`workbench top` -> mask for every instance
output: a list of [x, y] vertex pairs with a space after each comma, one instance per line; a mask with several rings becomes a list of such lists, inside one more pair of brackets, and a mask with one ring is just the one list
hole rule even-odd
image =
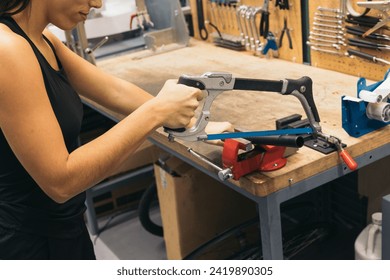
[[[98, 61], [98, 67], [114, 75], [134, 83], [155, 95], [167, 79], [177, 79], [181, 74], [200, 75], [209, 71], [227, 72], [232, 73], [235, 77], [276, 80], [289, 79], [295, 79], [308, 75], [313, 81], [313, 90], [315, 102], [319, 112], [323, 132], [340, 138], [347, 146], [346, 150], [354, 157], [362, 155], [388, 143], [390, 135], [390, 128], [386, 127], [359, 138], [350, 137], [343, 129], [341, 125], [341, 99], [343, 95], [356, 96], [358, 77], [277, 59], [259, 58], [245, 52], [238, 52], [216, 47], [210, 44], [195, 40], [191, 40], [188, 47], [139, 59], [143, 51], [105, 59]], [[269, 92], [231, 91], [220, 94], [215, 100], [211, 109], [211, 121], [229, 121], [236, 127], [252, 130], [264, 130], [275, 129], [275, 120], [293, 114], [300, 114], [307, 118], [298, 99], [292, 96], [283, 96], [277, 93]], [[286, 166], [276, 171], [260, 173], [256, 172], [246, 176], [232, 183], [256, 196], [266, 196], [274, 192], [285, 188], [341, 164], [341, 161], [336, 153], [326, 155], [306, 147], [302, 147], [296, 153], [289, 157]], [[222, 148], [199, 142], [168, 141], [166, 133], [160, 129], [150, 135], [152, 139], [161, 145], [175, 151], [212, 172], [211, 168], [188, 153], [186, 148], [190, 147], [220, 165]], [[124, 118], [116, 115], [118, 119]]]

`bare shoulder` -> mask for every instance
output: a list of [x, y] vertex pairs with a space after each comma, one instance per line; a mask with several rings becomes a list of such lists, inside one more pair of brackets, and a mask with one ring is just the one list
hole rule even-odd
[[19, 53], [21, 58], [26, 54], [31, 53], [32, 53], [32, 51], [31, 47], [27, 41], [24, 38], [17, 34], [13, 32], [10, 28], [3, 24], [0, 24], [0, 59], [3, 63], [3, 59], [9, 57], [13, 58], [11, 57], [14, 55]]
[[33, 51], [29, 43], [22, 37], [10, 30], [7, 26], [0, 24], [0, 83], [2, 86], [0, 90], [0, 101], [3, 96], [1, 93], [12, 91], [17, 87], [21, 86], [24, 81], [28, 81], [31, 78], [36, 78], [40, 73], [39, 64]]
[[38, 63], [34, 53], [30, 45], [26, 39], [15, 33], [6, 26], [0, 23], [0, 65], [3, 65], [0, 68], [0, 80], [3, 84], [11, 79], [13, 82], [16, 73], [22, 68], [26, 68], [26, 65], [29, 70], [35, 70], [34, 67], [38, 66]]

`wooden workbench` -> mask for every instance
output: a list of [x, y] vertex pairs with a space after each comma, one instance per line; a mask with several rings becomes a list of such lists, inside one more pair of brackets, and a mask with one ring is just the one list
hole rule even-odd
[[[235, 77], [277, 80], [287, 79], [295, 79], [305, 76], [312, 77], [314, 97], [320, 116], [323, 132], [339, 137], [346, 144], [348, 152], [357, 159], [360, 166], [367, 165], [389, 154], [387, 144], [390, 137], [390, 127], [386, 127], [359, 138], [352, 138], [341, 128], [341, 97], [345, 95], [356, 96], [357, 77], [340, 73], [276, 59], [267, 59], [216, 47], [210, 44], [192, 39], [189, 47], [139, 59], [140, 53], [133, 53], [98, 61], [98, 67], [112, 74], [136, 84], [155, 95], [167, 79], [176, 79], [182, 74], [198, 75], [211, 71], [231, 72]], [[282, 258], [279, 206], [281, 202], [349, 172], [336, 153], [326, 155], [303, 146], [299, 151], [289, 157], [287, 165], [280, 170], [264, 173], [255, 172], [237, 181], [230, 180], [226, 183], [259, 203], [260, 219], [262, 225], [263, 253], [265, 258]], [[234, 126], [250, 130], [262, 130], [275, 129], [275, 120], [296, 113], [305, 114], [298, 100], [292, 96], [283, 96], [278, 93], [231, 91], [219, 95], [213, 104], [211, 115], [213, 121], [230, 121]], [[178, 139], [174, 142], [169, 142], [166, 134], [161, 129], [151, 134], [151, 140], [168, 151], [173, 152], [207, 173], [216, 175], [215, 170], [189, 154], [186, 149], [190, 147], [220, 165], [222, 148], [199, 142], [183, 142]], [[372, 153], [386, 147], [386, 152]], [[124, 116], [115, 116], [120, 119]]]
[[[182, 49], [137, 60], [133, 60], [139, 53], [126, 55], [100, 61], [98, 66], [108, 72], [132, 82], [156, 95], [167, 79], [176, 79], [182, 74], [190, 74], [199, 75], [209, 71], [218, 71], [229, 72], [238, 77], [278, 80], [286, 78], [295, 79], [305, 75], [312, 78], [314, 97], [321, 119], [321, 125], [325, 133], [339, 137], [348, 145], [347, 149], [352, 156], [359, 156], [387, 143], [390, 136], [390, 128], [388, 127], [359, 138], [352, 138], [341, 128], [341, 97], [345, 95], [356, 96], [356, 89], [357, 77], [294, 63], [274, 59], [268, 60], [220, 48], [198, 41], [191, 41], [191, 46]], [[212, 111], [212, 120], [219, 121], [229, 121], [236, 127], [244, 128], [250, 130], [260, 130], [275, 129], [275, 120], [296, 113], [305, 115], [300, 104], [296, 98], [291, 96], [283, 96], [276, 93], [232, 91], [220, 94], [213, 104]], [[235, 183], [242, 188], [257, 196], [264, 196], [289, 186], [291, 182], [298, 182], [341, 163], [336, 153], [325, 155], [311, 149], [303, 147], [295, 154], [289, 158], [286, 166], [278, 171], [252, 174]], [[220, 155], [217, 148], [203, 143], [184, 143], [179, 140], [174, 143], [168, 141], [165, 133], [159, 130], [152, 135], [153, 139], [189, 157], [186, 147], [190, 146], [217, 162]]]

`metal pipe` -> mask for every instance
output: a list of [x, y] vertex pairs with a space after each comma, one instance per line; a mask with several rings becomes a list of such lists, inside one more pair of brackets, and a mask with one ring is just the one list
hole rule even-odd
[[284, 135], [278, 135], [276, 136], [271, 136], [253, 137], [245, 138], [245, 139], [250, 141], [254, 144], [267, 145], [282, 146], [299, 148], [303, 146], [304, 142], [304, 140], [302, 136]]

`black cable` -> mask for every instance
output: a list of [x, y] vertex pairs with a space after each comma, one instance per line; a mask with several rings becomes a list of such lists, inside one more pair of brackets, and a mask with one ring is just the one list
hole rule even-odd
[[144, 192], [139, 202], [138, 212], [139, 214], [139, 219], [141, 223], [141, 224], [144, 228], [146, 230], [152, 234], [162, 237], [163, 235], [163, 227], [153, 222], [150, 216], [150, 209], [153, 202], [155, 201], [157, 192], [157, 188], [155, 182], [153, 182]]

